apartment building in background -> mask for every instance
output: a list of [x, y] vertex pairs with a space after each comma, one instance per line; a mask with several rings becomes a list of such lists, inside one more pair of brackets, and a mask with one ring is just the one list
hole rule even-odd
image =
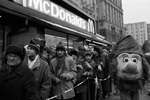
[[150, 41], [150, 24], [147, 24], [147, 30], [148, 38]]
[[121, 38], [123, 34], [123, 13], [122, 4], [122, 0], [98, 0], [96, 1], [97, 7], [97, 29], [98, 33], [106, 37], [107, 40], [111, 42], [115, 42]]
[[149, 29], [147, 27], [150, 27], [150, 26], [147, 26], [147, 23], [145, 22], [138, 22], [136, 23], [132, 23], [126, 24], [124, 25], [126, 29], [126, 31], [125, 35], [132, 35], [137, 41], [140, 45], [143, 45], [144, 41], [148, 39], [148, 31]]

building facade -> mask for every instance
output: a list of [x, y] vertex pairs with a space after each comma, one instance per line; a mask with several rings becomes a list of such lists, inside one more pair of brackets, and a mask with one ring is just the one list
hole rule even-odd
[[147, 26], [146, 22], [136, 22], [138, 23], [133, 23], [125, 24], [126, 30], [126, 31], [125, 35], [132, 35], [137, 41], [141, 46], [144, 42], [144, 41], [148, 39], [148, 35]]
[[[30, 41], [31, 39], [36, 38], [40, 38], [45, 40], [46, 41], [46, 45], [52, 47], [56, 47], [56, 46], [58, 42], [62, 42], [65, 44], [66, 48], [78, 46], [77, 44], [85, 45], [87, 39], [91, 41], [98, 42], [106, 44], [108, 44], [108, 42], [104, 40], [97, 39], [95, 35], [95, 30], [94, 25], [95, 21], [90, 17], [79, 10], [61, 0], [0, 0], [0, 58], [1, 58], [7, 47], [10, 44], [18, 44], [27, 45]], [[0, 60], [0, 67], [1, 65], [1, 59]]]
[[64, 0], [64, 1], [69, 3], [73, 5], [79, 9], [81, 9], [81, 10], [95, 19], [97, 17], [96, 8], [96, 0]]
[[122, 4], [122, 0], [96, 0], [97, 8], [97, 32], [102, 35], [105, 36], [108, 41], [113, 42], [117, 41], [118, 40], [122, 37], [123, 29], [123, 13]]

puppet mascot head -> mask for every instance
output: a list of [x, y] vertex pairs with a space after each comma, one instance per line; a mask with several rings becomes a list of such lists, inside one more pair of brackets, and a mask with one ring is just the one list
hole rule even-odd
[[117, 42], [112, 51], [112, 59], [115, 69], [116, 69], [115, 74], [115, 78], [118, 79], [119, 87], [120, 91], [137, 91], [141, 88], [141, 84], [144, 79], [146, 79], [148, 72], [147, 66], [143, 57], [143, 53], [141, 48], [133, 37], [129, 35]]

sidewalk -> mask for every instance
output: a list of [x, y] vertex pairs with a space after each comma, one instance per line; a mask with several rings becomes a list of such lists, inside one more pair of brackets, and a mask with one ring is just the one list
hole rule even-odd
[[[118, 95], [114, 95], [112, 96], [111, 96], [104, 100], [120, 100], [120, 97]], [[150, 96], [149, 96], [145, 94], [143, 94], [142, 96], [141, 94], [141, 99], [139, 100], [150, 100]]]
[[113, 95], [109, 97], [104, 100], [120, 100], [120, 97], [117, 95]]

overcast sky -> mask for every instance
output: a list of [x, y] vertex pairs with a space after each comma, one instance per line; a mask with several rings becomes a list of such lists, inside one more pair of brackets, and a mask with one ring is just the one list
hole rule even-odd
[[124, 15], [124, 24], [129, 23], [139, 22], [144, 21], [148, 23], [150, 23], [150, 0], [122, 0]]

